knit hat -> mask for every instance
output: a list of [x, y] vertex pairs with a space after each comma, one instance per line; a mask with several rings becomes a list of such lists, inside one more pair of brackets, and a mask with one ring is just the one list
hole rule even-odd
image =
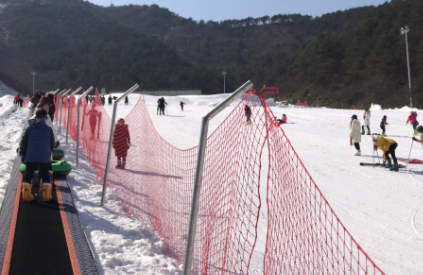
[[357, 119], [357, 115], [354, 115], [350, 118], [354, 119]]

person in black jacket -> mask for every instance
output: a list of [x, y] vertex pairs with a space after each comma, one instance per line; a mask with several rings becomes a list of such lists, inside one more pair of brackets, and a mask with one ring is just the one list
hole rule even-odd
[[181, 109], [182, 112], [184, 108], [184, 104], [185, 105], [187, 104], [181, 101], [180, 103]]
[[37, 109], [35, 113], [36, 117], [37, 118], [28, 120], [29, 126], [25, 131], [20, 144], [19, 151], [22, 161], [22, 163], [26, 163], [26, 170], [23, 181], [22, 196], [23, 201], [32, 201], [34, 198], [32, 194], [31, 182], [33, 177], [34, 172], [38, 169], [43, 182], [43, 188], [42, 192], [44, 201], [48, 201], [52, 200], [51, 193], [52, 186], [50, 182], [49, 170], [51, 165], [51, 153], [55, 144], [53, 131], [50, 127], [46, 125], [47, 113], [44, 109]]
[[388, 125], [387, 121], [387, 117], [388, 116], [384, 115], [380, 124], [380, 128], [382, 129], [382, 133], [381, 136], [386, 137], [385, 130], [386, 132], [386, 125]]
[[54, 116], [56, 108], [55, 105], [54, 99], [54, 95], [50, 93], [48, 94], [48, 98], [50, 102], [49, 111], [48, 113], [50, 117], [52, 122], [54, 121]]
[[160, 113], [161, 116], [162, 114], [165, 115], [165, 105], [167, 105], [166, 101], [165, 101], [164, 97], [162, 97], [158, 100], [157, 104], [158, 102], [158, 106]]

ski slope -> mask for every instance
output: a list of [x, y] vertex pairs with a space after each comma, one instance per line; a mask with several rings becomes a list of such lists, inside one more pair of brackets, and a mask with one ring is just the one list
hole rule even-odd
[[28, 109], [23, 109], [14, 104], [13, 101], [14, 96], [10, 95], [0, 95], [0, 150], [1, 154], [0, 161], [0, 203], [2, 203], [4, 198], [13, 164], [16, 157], [16, 150], [19, 146], [19, 142], [23, 133], [23, 127], [28, 113]]
[[[279, 117], [285, 112], [291, 124], [281, 126], [286, 133], [305, 166], [346, 228], [381, 269], [388, 274], [422, 274], [423, 266], [423, 165], [409, 165], [398, 172], [391, 172], [383, 168], [360, 167], [359, 162], [378, 162], [377, 155], [373, 154], [371, 136], [362, 136], [361, 150], [362, 156], [354, 157], [355, 149], [349, 145], [349, 126], [351, 115], [356, 114], [361, 119], [364, 110], [343, 110], [320, 108], [282, 108], [272, 107], [274, 114]], [[101, 188], [87, 160], [82, 156], [80, 168], [75, 168], [69, 177], [77, 208], [93, 249], [101, 274], [182, 274], [182, 266], [162, 253], [163, 242], [153, 229], [143, 224], [139, 220], [124, 213], [113, 189], [108, 189], [106, 207], [100, 207]], [[154, 125], [162, 137], [177, 148], [185, 149], [198, 145], [201, 118], [228, 95], [211, 95], [209, 96], [191, 96], [165, 97], [167, 104], [167, 116], [156, 116], [158, 97], [144, 96]], [[408, 158], [412, 141], [412, 126], [405, 125], [410, 109], [404, 108], [400, 110], [372, 110], [371, 127], [372, 132], [380, 133], [379, 124], [384, 114], [388, 117], [387, 135], [398, 142], [397, 158]], [[259, 224], [259, 235], [250, 270], [252, 274], [261, 274], [266, 234], [266, 176], [261, 185], [262, 206]], [[139, 94], [130, 95], [130, 106], [124, 106], [123, 102], [119, 104], [118, 118], [126, 116], [139, 98]], [[211, 121], [209, 134], [213, 132], [234, 107], [230, 106]], [[59, 135], [63, 149], [67, 151], [67, 158], [74, 166], [75, 146], [72, 140], [66, 149], [63, 135]], [[423, 147], [419, 144], [414, 143], [410, 158], [423, 159]], [[180, 100], [187, 103], [182, 113], [179, 104]], [[262, 167], [267, 167], [267, 161], [264, 157]], [[112, 107], [107, 105], [107, 110], [111, 116]], [[8, 172], [2, 168], [2, 174]], [[12, 128], [5, 128], [7, 133]]]

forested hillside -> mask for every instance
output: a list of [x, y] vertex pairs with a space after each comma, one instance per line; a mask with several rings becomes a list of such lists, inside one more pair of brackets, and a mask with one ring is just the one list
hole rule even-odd
[[[197, 22], [189, 18], [184, 18], [156, 5], [146, 6], [99, 7], [81, 0], [1, 0], [0, 8], [0, 78], [11, 86], [21, 91], [30, 91], [32, 86], [31, 70], [35, 70], [37, 87], [44, 89], [92, 85], [112, 89], [123, 89], [137, 82], [144, 88], [201, 88], [205, 94], [222, 92], [223, 84], [222, 70], [227, 71], [227, 89], [232, 90], [250, 78], [259, 88], [263, 85], [281, 87], [281, 97], [294, 101], [306, 99], [309, 104], [340, 107], [352, 105], [361, 106], [377, 101], [387, 106], [405, 105], [411, 95], [423, 107], [422, 91], [423, 87], [422, 67], [423, 49], [422, 19], [423, 3], [418, 0], [395, 0], [377, 7], [365, 7], [331, 13], [315, 18], [305, 15], [279, 15], [218, 22]], [[411, 29], [409, 35], [413, 88], [412, 93], [408, 92], [404, 35], [400, 35], [399, 28], [407, 24]]]

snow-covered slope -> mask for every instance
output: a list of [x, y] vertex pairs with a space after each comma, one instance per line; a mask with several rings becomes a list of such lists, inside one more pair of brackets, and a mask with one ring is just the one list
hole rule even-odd
[[[362, 118], [363, 110], [312, 109], [306, 108], [281, 108], [273, 107], [274, 114], [280, 118], [284, 112], [292, 123], [282, 126], [306, 167], [346, 227], [371, 258], [388, 274], [420, 274], [423, 269], [423, 214], [423, 165], [409, 165], [397, 173], [381, 168], [362, 167], [358, 163], [379, 161], [378, 156], [373, 154], [371, 136], [362, 136], [362, 156], [354, 158], [355, 149], [349, 145], [349, 124], [353, 113]], [[201, 118], [218, 102], [224, 99], [227, 95], [204, 96], [166, 97], [169, 116], [156, 116], [157, 97], [146, 96], [145, 98], [154, 124], [159, 133], [169, 142], [179, 148], [189, 148], [198, 144]], [[382, 133], [379, 124], [384, 114], [388, 116], [387, 136], [398, 142], [397, 158], [408, 159], [412, 142], [413, 127], [405, 125], [410, 109], [405, 107], [397, 110], [378, 110], [372, 111], [371, 127], [372, 133]], [[266, 220], [261, 218], [259, 226], [260, 235], [252, 263], [252, 270], [259, 271], [262, 265], [262, 253], [264, 253]], [[230, 107], [211, 121], [211, 133], [234, 107]], [[423, 159], [423, 147], [419, 144], [413, 143], [410, 158]], [[120, 105], [119, 114], [122, 118], [128, 113], [130, 108]], [[182, 113], [178, 104], [181, 101], [188, 103]], [[130, 99], [131, 103], [135, 104], [137, 96], [133, 95]], [[262, 198], [266, 197], [266, 191], [262, 190]], [[381, 159], [382, 155], [380, 149], [378, 153]], [[265, 162], [262, 167], [268, 167]], [[265, 188], [266, 184], [260, 185]]]
[[24, 124], [28, 113], [28, 109], [17, 108], [17, 105], [13, 105], [13, 96], [7, 95], [0, 97], [0, 114], [0, 131], [1, 135], [0, 142], [0, 150], [1, 154], [0, 161], [0, 203], [3, 202], [4, 197], [13, 164], [17, 155], [16, 153], [16, 149], [19, 145], [20, 137], [21, 139]]
[[5, 95], [0, 97], [0, 120], [1, 118], [5, 118], [7, 117], [18, 108], [18, 105], [14, 104], [13, 105], [14, 96], [10, 95]]
[[[386, 274], [422, 274], [423, 266], [423, 174], [423, 165], [410, 165], [396, 173], [382, 168], [361, 167], [358, 163], [379, 161], [377, 155], [373, 155], [371, 136], [362, 136], [362, 156], [354, 157], [355, 148], [349, 146], [349, 126], [351, 115], [356, 114], [361, 117], [364, 110], [349, 110], [294, 108], [271, 108], [279, 118], [284, 112], [291, 123], [282, 126], [306, 167], [344, 225], [362, 247]], [[104, 208], [100, 207], [101, 187], [95, 179], [95, 174], [90, 168], [87, 161], [83, 156], [80, 167], [74, 169], [69, 178], [80, 216], [92, 244], [101, 273], [108, 274], [181, 274], [181, 266], [174, 260], [162, 254], [161, 249], [164, 243], [151, 228], [142, 224], [139, 219], [129, 216], [124, 213], [113, 189], [108, 189], [108, 199]], [[183, 150], [198, 145], [201, 118], [228, 95], [167, 97], [167, 116], [156, 116], [157, 97], [151, 96], [145, 97], [152, 120], [159, 133], [171, 144]], [[412, 143], [412, 127], [405, 124], [409, 111], [408, 107], [397, 110], [372, 110], [371, 130], [380, 134], [379, 124], [383, 115], [388, 117], [387, 135], [398, 142], [397, 157], [407, 159]], [[259, 236], [251, 265], [251, 274], [261, 274], [266, 232], [266, 185], [264, 176], [261, 193], [263, 205], [259, 226]], [[118, 117], [126, 117], [140, 95], [130, 95], [130, 106], [119, 105]], [[233, 106], [226, 109], [210, 123], [210, 134], [230, 112]], [[74, 164], [75, 147], [73, 141], [66, 149], [62, 135], [62, 148], [67, 150], [66, 159]], [[410, 158], [423, 159], [423, 147], [419, 144], [413, 143]], [[187, 103], [183, 112], [180, 110], [179, 101]], [[112, 107], [106, 107], [111, 115]], [[267, 167], [267, 163], [263, 163], [261, 167]], [[12, 129], [7, 128], [5, 135]], [[423, 111], [417, 111], [422, 116]], [[8, 172], [2, 168], [2, 173]]]
[[[16, 95], [17, 92], [11, 88], [7, 86], [7, 85], [0, 81], [0, 97], [4, 95], [14, 95], [12, 96]], [[1, 7], [0, 5], [0, 9], [1, 11]]]

